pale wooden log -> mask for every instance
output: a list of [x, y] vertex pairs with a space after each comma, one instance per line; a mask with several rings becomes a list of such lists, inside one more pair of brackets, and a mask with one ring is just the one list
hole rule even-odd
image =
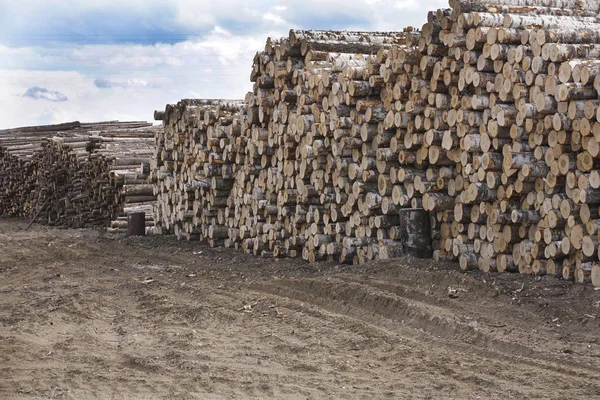
[[590, 2], [582, 7], [578, 2], [572, 0], [556, 1], [547, 1], [537, 2], [533, 0], [496, 0], [483, 2], [476, 0], [453, 0], [450, 4], [454, 13], [480, 12], [520, 13], [525, 12], [533, 14], [548, 15], [574, 15], [595, 16], [598, 11], [597, 5]]
[[595, 262], [592, 266], [591, 273], [591, 278], [592, 284], [596, 287], [600, 287], [600, 264], [596, 263]]
[[587, 25], [592, 25], [596, 23], [595, 17], [577, 17], [563, 16], [541, 15], [513, 14], [504, 15], [503, 23], [504, 27], [509, 28], [522, 29], [532, 25], [543, 27], [551, 27], [572, 24], [584, 26]]

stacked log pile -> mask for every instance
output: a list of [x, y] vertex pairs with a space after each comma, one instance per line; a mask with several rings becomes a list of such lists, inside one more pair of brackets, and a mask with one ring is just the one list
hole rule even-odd
[[[217, 245], [234, 246], [259, 255], [300, 256], [310, 261], [326, 259], [357, 263], [394, 256], [428, 244], [423, 240], [408, 244], [406, 222], [420, 221], [419, 226], [430, 224], [434, 259], [458, 260], [461, 268], [555, 275], [581, 282], [590, 278], [600, 286], [600, 266], [597, 262], [600, 219], [600, 110], [600, 42], [597, 1], [551, 0], [454, 0], [450, 9], [431, 12], [421, 31], [374, 33], [320, 31], [291, 31], [288, 39], [268, 40], [264, 51], [256, 55], [250, 76], [255, 89], [245, 97], [245, 105], [224, 118], [215, 103], [187, 101], [164, 111], [165, 125], [171, 128], [156, 140], [170, 168], [157, 171], [157, 193], [164, 198], [160, 218], [167, 229], [176, 221], [175, 227]], [[173, 169], [193, 170], [192, 163], [204, 173], [183, 180], [173, 174]], [[419, 207], [429, 212], [429, 221], [418, 212]], [[173, 146], [174, 140], [185, 140], [184, 146]], [[208, 138], [216, 126], [219, 136]], [[216, 207], [205, 207], [219, 197]], [[198, 164], [198, 153], [207, 153]], [[231, 186], [229, 197], [221, 194]]]
[[184, 100], [173, 106], [167, 106], [165, 112], [154, 116], [164, 121], [164, 130], [156, 134], [155, 143], [154, 167], [149, 180], [154, 184], [154, 193], [157, 197], [154, 220], [159, 233], [175, 233], [179, 238], [193, 239], [211, 239], [212, 246], [223, 245], [223, 237], [226, 203], [231, 191], [233, 177], [240, 162], [238, 155], [245, 145], [241, 143], [241, 131], [247, 125], [245, 113], [246, 107], [242, 100], [213, 100]]
[[[213, 101], [197, 102], [184, 101], [173, 107], [169, 106], [159, 117], [165, 119], [165, 134], [157, 136], [157, 160], [160, 165], [155, 174], [159, 208], [156, 218], [167, 228], [189, 235], [191, 229], [214, 244], [240, 247], [255, 254], [300, 255], [311, 261], [325, 258], [359, 262], [381, 253], [399, 254], [401, 245], [392, 240], [399, 217], [396, 206], [387, 201], [384, 211], [393, 215], [387, 216], [381, 211], [381, 196], [368, 190], [378, 186], [378, 175], [367, 170], [375, 167], [377, 146], [386, 149], [394, 135], [382, 128], [385, 113], [380, 84], [369, 85], [369, 80], [383, 80], [379, 75], [372, 78], [368, 70], [380, 67], [376, 55], [351, 53], [355, 51], [390, 50], [395, 45], [405, 47], [407, 39], [412, 42], [416, 35], [398, 34], [293, 31], [289, 39], [267, 44], [266, 51], [256, 56], [252, 77], [256, 88], [246, 98], [245, 116], [224, 121], [218, 106], [212, 121], [208, 116]], [[209, 213], [198, 213], [209, 200], [200, 191], [217, 189], [211, 171], [218, 174], [218, 184], [231, 190], [224, 196], [217, 196], [227, 203], [225, 208], [211, 209]], [[211, 129], [221, 134], [212, 146], [220, 142], [222, 152], [205, 144], [204, 136], [211, 140]], [[191, 188], [195, 185], [204, 185], [194, 193], [194, 200], [182, 207], [183, 200], [190, 197], [183, 187]], [[204, 170], [202, 174], [186, 174], [186, 159]], [[392, 167], [382, 159], [379, 163], [384, 172]], [[204, 160], [197, 160], [203, 150], [212, 154]], [[392, 187], [389, 183], [382, 193], [391, 196]], [[211, 222], [207, 227], [199, 223], [202, 218]], [[207, 126], [214, 120], [220, 128]]]
[[[592, 254], [597, 261], [596, 246], [582, 250], [585, 225], [594, 215], [581, 210], [598, 209], [598, 204], [580, 192], [591, 189], [586, 178], [594, 168], [593, 156], [587, 153], [583, 143], [595, 142], [592, 132], [598, 95], [593, 86], [594, 50], [597, 3], [574, 4], [568, 9], [553, 8], [555, 2], [536, 2], [520, 8], [508, 2], [499, 9], [481, 2], [462, 2], [456, 1], [451, 14], [435, 13], [427, 24], [449, 46], [445, 56], [463, 64], [454, 86], [460, 95], [446, 108], [451, 139], [441, 145], [455, 164], [457, 176], [445, 195], [454, 198], [453, 209], [449, 198], [445, 212], [454, 216], [440, 249], [450, 258], [458, 258], [462, 269], [513, 270], [533, 274], [561, 275], [566, 279], [585, 280], [592, 268]], [[434, 209], [429, 203], [425, 208]]]
[[162, 131], [162, 127], [154, 127], [143, 123], [138, 127], [123, 126], [119, 129], [104, 129], [95, 133], [91, 138], [92, 144], [90, 158], [91, 168], [86, 168], [86, 191], [91, 194], [92, 204], [101, 205], [100, 210], [109, 210], [105, 215], [110, 215], [112, 232], [125, 232], [127, 227], [127, 214], [144, 212], [146, 216], [146, 233], [155, 233], [154, 222], [154, 207], [156, 203], [156, 197], [153, 192], [153, 187], [149, 182], [151, 167], [151, 161], [154, 154], [154, 138], [157, 131]]
[[79, 122], [45, 127], [30, 127], [19, 129], [0, 131], [0, 214], [4, 215], [21, 216], [33, 215], [36, 211], [36, 198], [40, 196], [36, 187], [37, 177], [37, 169], [43, 148], [48, 138], [61, 129], [66, 130], [74, 129], [79, 126]]
[[147, 182], [153, 150], [153, 142], [156, 129], [146, 122], [114, 122], [84, 124], [77, 122], [66, 124], [15, 129], [0, 132], [0, 163], [4, 169], [0, 179], [0, 212], [4, 215], [31, 217], [40, 211], [37, 221], [55, 226], [68, 227], [106, 226], [112, 221], [113, 232], [125, 227], [121, 221], [129, 211], [147, 211], [149, 226], [153, 225], [152, 206], [155, 202], [151, 186]]
[[391, 80], [395, 75], [384, 71], [384, 63], [389, 54], [414, 49], [419, 34], [410, 32], [379, 33], [291, 31], [289, 37], [276, 43], [267, 43], [265, 51], [255, 57], [251, 79], [255, 84], [254, 90], [247, 98], [250, 115], [258, 113], [258, 120], [248, 117], [252, 128], [246, 131], [247, 143], [245, 162], [237, 176], [231, 200], [234, 218], [230, 222], [229, 243], [256, 254], [272, 254], [276, 256], [300, 256], [311, 262], [324, 259], [360, 263], [370, 259], [390, 257], [401, 253], [403, 245], [400, 241], [400, 219], [408, 219], [409, 214], [399, 212], [400, 207], [420, 206], [406, 198], [401, 187], [392, 197], [393, 183], [389, 178], [390, 170], [415, 162], [406, 151], [399, 156], [402, 146], [401, 138], [393, 127], [385, 125], [387, 110], [393, 106]]

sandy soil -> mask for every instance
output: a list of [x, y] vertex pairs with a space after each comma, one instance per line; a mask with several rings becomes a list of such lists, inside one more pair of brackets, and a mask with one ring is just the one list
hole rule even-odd
[[579, 399], [600, 398], [600, 294], [589, 285], [576, 285], [555, 279], [525, 277], [514, 274], [461, 274], [455, 265], [407, 259], [390, 262], [376, 262], [358, 267], [322, 263], [311, 266], [299, 260], [277, 260], [251, 257], [237, 251], [210, 248], [197, 243], [186, 243], [163, 237], [126, 239], [91, 230], [58, 230], [37, 226], [25, 232], [25, 220], [0, 219], [0, 399], [352, 399], [356, 398], [425, 399]]

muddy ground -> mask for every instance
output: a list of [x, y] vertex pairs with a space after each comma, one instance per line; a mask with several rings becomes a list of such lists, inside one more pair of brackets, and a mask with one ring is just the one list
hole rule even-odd
[[364, 398], [417, 399], [587, 399], [600, 398], [600, 294], [590, 285], [577, 285], [556, 279], [527, 277], [511, 274], [460, 273], [455, 265], [409, 259], [372, 263], [362, 266], [340, 266], [329, 262], [310, 265], [300, 260], [257, 258], [233, 250], [213, 249], [198, 243], [178, 242], [169, 237], [123, 238], [92, 230], [56, 230], [38, 225], [25, 232], [26, 220], [0, 219], [0, 399], [360, 399]]

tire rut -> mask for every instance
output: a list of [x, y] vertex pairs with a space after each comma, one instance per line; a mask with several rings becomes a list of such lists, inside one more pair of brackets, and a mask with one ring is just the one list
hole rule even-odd
[[[527, 346], [495, 339], [460, 321], [459, 317], [449, 308], [434, 304], [433, 299], [422, 300], [424, 293], [411, 297], [415, 291], [408, 290], [404, 292], [393, 285], [378, 283], [374, 285], [339, 279], [329, 278], [325, 279], [297, 279], [272, 282], [254, 282], [249, 286], [255, 290], [295, 301], [301, 301], [340, 315], [345, 320], [356, 320], [395, 332], [407, 333], [407, 328], [413, 339], [421, 343], [426, 342], [439, 346], [440, 342], [452, 352], [469, 354], [510, 365], [517, 362], [520, 370], [528, 370], [542, 374], [550, 381], [570, 380], [586, 387], [595, 381], [594, 367], [582, 365], [581, 360], [557, 359], [556, 355], [542, 353]], [[593, 392], [599, 393], [600, 388], [594, 384], [591, 388]]]

